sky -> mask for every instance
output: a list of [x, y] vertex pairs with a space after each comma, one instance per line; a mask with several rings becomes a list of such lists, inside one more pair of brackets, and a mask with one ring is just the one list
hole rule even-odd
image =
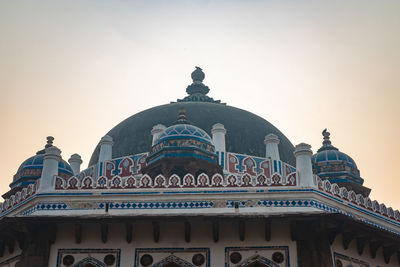
[[0, 0], [0, 193], [5, 193], [20, 164], [43, 147], [49, 134], [55, 137], [54, 144], [62, 150], [62, 156], [66, 160], [74, 153], [80, 154], [84, 161], [82, 167], [86, 168], [93, 150], [102, 136], [124, 119], [140, 111], [184, 97], [186, 87], [191, 83], [190, 74], [196, 65], [202, 67], [206, 75], [204, 83], [211, 88], [209, 96], [233, 106], [248, 110], [268, 120], [284, 133], [294, 145], [303, 142], [311, 144], [314, 152], [321, 146], [323, 128], [330, 130], [332, 144], [352, 157], [356, 162], [367, 187], [372, 188], [370, 197], [400, 210], [400, 175], [396, 168], [400, 167], [400, 15], [400, 1], [306, 1], [302, 0], [238, 1], [185, 0], [157, 1], [94, 0], [80, 1], [36, 1]]

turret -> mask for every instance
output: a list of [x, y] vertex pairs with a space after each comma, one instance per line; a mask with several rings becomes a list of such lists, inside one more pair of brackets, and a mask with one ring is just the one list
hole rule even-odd
[[299, 143], [301, 144], [296, 145], [295, 149], [294, 154], [296, 158], [296, 168], [299, 182], [300, 186], [313, 187], [315, 187], [315, 184], [313, 176], [311, 159], [312, 155], [312, 151], [310, 145], [303, 143]]
[[105, 136], [101, 138], [101, 140], [99, 144], [100, 145], [99, 162], [107, 161], [112, 159], [112, 152], [113, 140], [111, 136], [107, 135], [105, 135]]
[[266, 146], [266, 158], [269, 158], [273, 160], [280, 160], [278, 145], [280, 142], [280, 141], [277, 135], [271, 133], [265, 136], [264, 143]]
[[73, 154], [68, 161], [69, 162], [75, 176], [79, 174], [80, 172], [80, 166], [82, 162], [81, 156], [78, 154]]
[[224, 125], [220, 123], [219, 123], [212, 125], [212, 131], [211, 129], [212, 134], [212, 138], [215, 148], [216, 152], [219, 156], [219, 164], [221, 164], [221, 162], [224, 157], [226, 150], [225, 136], [227, 131], [226, 130], [224, 127]]
[[43, 168], [42, 173], [39, 184], [39, 190], [38, 190], [40, 193], [52, 191], [54, 188], [54, 177], [58, 175], [58, 167], [59, 163], [61, 160], [61, 150], [54, 146], [50, 146], [45, 149], [45, 153], [43, 159]]

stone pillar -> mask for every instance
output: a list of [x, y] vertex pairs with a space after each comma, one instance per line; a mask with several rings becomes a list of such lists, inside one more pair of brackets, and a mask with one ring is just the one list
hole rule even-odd
[[61, 150], [54, 146], [52, 146], [45, 149], [45, 152], [43, 160], [43, 167], [38, 191], [41, 193], [46, 192], [50, 192], [54, 190], [54, 177], [59, 174], [58, 173], [58, 165], [61, 159]]
[[277, 135], [271, 133], [265, 136], [264, 144], [266, 145], [266, 158], [269, 158], [273, 160], [280, 160], [278, 145], [280, 142], [280, 141]]
[[71, 167], [73, 171], [74, 176], [75, 176], [79, 175], [80, 171], [80, 166], [82, 162], [81, 156], [78, 154], [73, 154], [68, 161], [69, 162]]
[[213, 125], [212, 128], [211, 133], [212, 131], [212, 137], [215, 148], [219, 156], [219, 164], [222, 165], [222, 160], [225, 156], [226, 150], [225, 136], [227, 131], [226, 130], [224, 127], [224, 125], [220, 123], [217, 123]]
[[303, 143], [299, 143], [301, 144], [296, 145], [295, 149], [294, 154], [296, 158], [296, 166], [297, 174], [300, 186], [314, 187], [316, 186], [314, 180], [313, 176], [311, 159], [312, 153], [311, 146], [307, 144]]
[[104, 135], [106, 136], [102, 137], [100, 143], [99, 142], [100, 147], [99, 160], [98, 162], [102, 162], [104, 161], [111, 160], [112, 158], [112, 147], [114, 142], [113, 141], [112, 137], [108, 135]]
[[152, 145], [154, 145], [156, 141], [164, 130], [166, 129], [166, 126], [165, 126], [161, 124], [158, 124], [154, 126], [153, 127], [151, 131], [152, 137], [153, 135], [152, 141]]

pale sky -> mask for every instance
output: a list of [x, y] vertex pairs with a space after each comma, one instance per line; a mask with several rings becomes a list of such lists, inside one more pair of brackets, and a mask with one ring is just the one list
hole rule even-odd
[[186, 86], [191, 83], [190, 74], [196, 66], [201, 66], [207, 75], [204, 83], [211, 88], [209, 96], [233, 106], [248, 110], [266, 119], [282, 131], [294, 145], [303, 142], [311, 144], [315, 152], [321, 145], [322, 139], [321, 131], [326, 127], [331, 133], [332, 144], [355, 159], [367, 187], [372, 188], [371, 198], [400, 210], [400, 174], [396, 168], [400, 167], [400, 1], [213, 1], [111, 1], [107, 0], [77, 1], [0, 1], [0, 172], [0, 193], [6, 192], [14, 174], [22, 162], [44, 147], [46, 136], [53, 135], [65, 161], [75, 152], [83, 157], [85, 169], [98, 140], [122, 120], [140, 111], [184, 97]]

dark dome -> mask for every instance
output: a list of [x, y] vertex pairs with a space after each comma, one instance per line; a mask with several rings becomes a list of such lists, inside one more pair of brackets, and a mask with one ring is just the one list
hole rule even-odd
[[[265, 157], [265, 150], [264, 139], [266, 135], [272, 133], [276, 135], [280, 138], [279, 150], [281, 159], [290, 164], [294, 165], [295, 161], [293, 153], [294, 148], [290, 141], [275, 127], [271, 123], [256, 115], [247, 111], [226, 105], [213, 102], [178, 102], [154, 107], [141, 112], [134, 115], [121, 122], [106, 134], [112, 137], [114, 142], [113, 149], [113, 158], [136, 154], [151, 151], [152, 143], [151, 128], [157, 124], [171, 125], [176, 121], [176, 117], [180, 109], [186, 109], [186, 115], [188, 120], [194, 125], [204, 130], [210, 135], [212, 126], [216, 123], [222, 123], [227, 130], [226, 139], [226, 151], [233, 152], [263, 157]], [[89, 166], [96, 164], [98, 160], [99, 152], [99, 146], [97, 146], [89, 162]]]

